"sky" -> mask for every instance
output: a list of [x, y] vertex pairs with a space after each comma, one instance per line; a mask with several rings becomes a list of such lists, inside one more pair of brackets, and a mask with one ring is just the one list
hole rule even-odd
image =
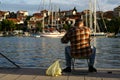
[[[80, 12], [86, 9], [89, 9], [89, 2], [90, 0], [0, 0], [0, 10], [8, 11], [13, 12], [17, 12], [19, 10], [24, 10], [28, 11], [30, 15], [31, 15], [36, 12], [40, 12], [40, 10], [44, 9], [42, 8], [49, 9], [50, 1], [51, 1], [51, 5], [54, 5], [56, 9], [55, 10], [60, 8], [62, 10], [72, 10], [75, 6], [78, 11], [79, 12]], [[107, 11], [112, 10], [116, 7], [120, 6], [120, 0], [97, 0], [97, 7], [96, 5], [97, 10], [103, 11]], [[93, 1], [95, 0], [92, 0]]]

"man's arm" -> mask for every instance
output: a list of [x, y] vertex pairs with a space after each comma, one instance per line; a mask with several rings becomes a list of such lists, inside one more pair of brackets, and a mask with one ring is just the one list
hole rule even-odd
[[68, 43], [70, 40], [71, 33], [73, 28], [71, 27], [61, 39], [61, 42], [64, 43]]
[[68, 32], [61, 38], [61, 42], [64, 43], [68, 43], [69, 41], [68, 36]]

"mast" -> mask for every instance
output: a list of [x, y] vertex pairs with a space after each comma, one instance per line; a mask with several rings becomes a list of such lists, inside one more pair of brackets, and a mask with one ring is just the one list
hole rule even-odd
[[49, 15], [48, 21], [48, 25], [50, 25], [50, 21], [51, 11], [51, 0], [49, 0], [49, 6], [48, 17]]
[[96, 0], [94, 0], [94, 33], [96, 33]]
[[44, 28], [45, 24], [44, 19], [45, 21], [45, 13], [43, 13], [43, 17], [42, 26], [42, 31], [44, 34]]
[[89, 18], [89, 22], [90, 22], [89, 26], [91, 30], [93, 29], [92, 26], [93, 26], [92, 23], [92, 11], [93, 13], [92, 6], [92, 0], [89, 0], [89, 9], [90, 7], [89, 11], [90, 9], [89, 13], [90, 17]]
[[94, 13], [94, 39], [93, 46], [96, 46], [96, 39], [95, 35], [96, 31], [96, 0], [94, 0], [94, 11], [93, 9]]
[[[42, 27], [42, 31], [44, 34], [45, 31], [44, 30], [45, 22], [46, 12], [45, 14], [44, 10], [42, 15], [43, 15]], [[43, 0], [43, 11], [45, 8], [44, 5], [45, 7], [44, 2], [45, 4], [44, 0]]]
[[54, 14], [53, 13], [54, 12], [53, 9], [54, 10], [52, 5], [52, 19], [51, 22], [52, 22], [51, 25], [53, 28], [53, 18]]
[[88, 26], [88, 13], [87, 9], [85, 14], [86, 20], [86, 26]]

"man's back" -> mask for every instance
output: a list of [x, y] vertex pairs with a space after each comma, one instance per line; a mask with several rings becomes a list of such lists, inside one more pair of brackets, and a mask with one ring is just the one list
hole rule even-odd
[[89, 43], [90, 39], [89, 41], [90, 35], [89, 37], [90, 32], [89, 28], [85, 27], [75, 27], [71, 29], [73, 30], [70, 31], [71, 36], [70, 34], [71, 49], [72, 47], [76, 49], [86, 48], [84, 47], [88, 47], [91, 45], [89, 44], [90, 42]]
[[72, 27], [62, 39], [63, 44], [65, 42], [66, 42], [70, 41], [71, 47], [70, 45], [71, 49], [71, 53], [72, 57], [78, 58], [81, 57], [85, 57], [91, 55], [90, 39], [90, 29], [87, 27], [83, 27], [85, 26], [81, 27]]

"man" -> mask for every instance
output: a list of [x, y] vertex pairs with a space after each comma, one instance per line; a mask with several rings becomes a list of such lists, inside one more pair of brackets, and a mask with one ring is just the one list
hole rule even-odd
[[80, 20], [76, 20], [75, 25], [74, 27], [71, 27], [63, 37], [61, 40], [62, 43], [66, 43], [70, 42], [70, 46], [68, 46], [65, 48], [65, 52], [66, 66], [67, 66], [64, 70], [63, 68], [63, 72], [71, 72], [71, 60], [72, 58], [87, 57], [89, 58], [89, 67], [88, 71], [91, 72], [97, 72], [97, 70], [92, 66], [94, 66], [95, 54], [95, 48], [94, 46], [92, 50], [90, 44], [90, 30], [89, 28], [84, 26], [84, 22]]

